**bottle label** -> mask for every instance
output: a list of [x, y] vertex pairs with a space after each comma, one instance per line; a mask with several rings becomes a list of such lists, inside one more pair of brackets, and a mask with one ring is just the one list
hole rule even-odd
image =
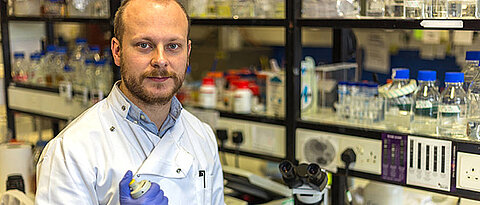
[[439, 112], [444, 113], [452, 113], [450, 114], [460, 113], [460, 107], [457, 105], [444, 105], [439, 107]]
[[423, 109], [432, 108], [433, 106], [431, 102], [429, 101], [424, 101], [418, 100], [420, 101], [416, 101], [416, 105], [415, 108], [418, 109]]

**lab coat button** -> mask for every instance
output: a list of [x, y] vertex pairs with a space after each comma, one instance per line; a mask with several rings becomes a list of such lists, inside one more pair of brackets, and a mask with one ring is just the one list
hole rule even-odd
[[124, 105], [120, 108], [124, 111], [126, 110], [126, 107]]
[[179, 175], [181, 171], [181, 170], [179, 167], [176, 171]]
[[112, 130], [112, 133], [115, 129], [116, 128], [112, 126], [110, 129], [111, 132]]
[[138, 124], [138, 121], [135, 120], [134, 123], [137, 124]]
[[143, 120], [145, 120], [145, 116], [143, 115], [144, 114], [140, 115], [140, 118]]

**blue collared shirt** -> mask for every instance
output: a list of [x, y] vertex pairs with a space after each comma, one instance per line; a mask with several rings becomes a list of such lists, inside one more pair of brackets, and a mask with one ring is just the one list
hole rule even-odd
[[127, 115], [127, 119], [141, 126], [145, 129], [158, 136], [162, 138], [167, 131], [174, 126], [176, 121], [180, 115], [181, 111], [183, 108], [181, 104], [178, 99], [174, 96], [171, 101], [170, 109], [168, 114], [160, 129], [157, 128], [157, 127], [140, 108], [133, 103], [121, 92], [121, 94], [126, 100], [130, 105], [130, 107]]

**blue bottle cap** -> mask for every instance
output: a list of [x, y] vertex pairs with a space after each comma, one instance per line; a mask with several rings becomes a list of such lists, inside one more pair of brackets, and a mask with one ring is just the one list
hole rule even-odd
[[71, 66], [67, 65], [64, 66], [64, 70], [65, 72], [69, 72], [73, 71], [73, 68]]
[[85, 64], [94, 64], [94, 61], [91, 59], [86, 59], [85, 62]]
[[30, 59], [33, 60], [39, 60], [41, 58], [41, 54], [39, 53], [33, 53], [30, 55]]
[[56, 52], [62, 54], [66, 54], [67, 52], [67, 48], [65, 47], [57, 47], [56, 50]]
[[97, 66], [101, 66], [105, 65], [105, 60], [101, 59], [103, 60], [97, 61], [96, 61], [93, 63]]
[[345, 81], [342, 81], [338, 82], [338, 85], [345, 85], [349, 84]]
[[14, 54], [14, 58], [24, 58], [25, 56], [26, 55], [22, 52], [15, 52]]
[[418, 73], [418, 80], [421, 81], [435, 81], [436, 79], [436, 71], [428, 70], [420, 70]]
[[480, 51], [467, 51], [466, 54], [465, 60], [480, 60]]
[[99, 52], [100, 50], [99, 46], [97, 45], [93, 45], [89, 47], [92, 52]]
[[48, 45], [46, 49], [48, 53], [49, 52], [55, 52], [56, 51], [56, 47], [53, 45]]
[[80, 44], [88, 42], [87, 41], [87, 40], [83, 38], [77, 38], [75, 42], [77, 43], [75, 44]]
[[396, 79], [409, 79], [409, 70], [407, 69], [394, 69], [393, 71], [394, 73], [393, 78]]
[[458, 72], [446, 72], [445, 75], [445, 82], [450, 83], [459, 83], [457, 82], [463, 83], [464, 81], [464, 73]]

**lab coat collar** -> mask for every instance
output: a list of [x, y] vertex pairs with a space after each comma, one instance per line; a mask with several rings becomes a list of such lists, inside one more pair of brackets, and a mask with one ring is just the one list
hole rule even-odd
[[179, 119], [175, 125], [175, 126], [166, 133], [162, 140], [158, 143], [139, 169], [137, 173], [139, 175], [152, 175], [165, 177], [172, 178], [182, 178], [186, 177], [193, 163], [194, 158], [192, 154], [187, 151], [179, 142], [183, 135], [185, 130], [183, 119], [181, 114]]
[[112, 105], [113, 110], [118, 113], [125, 119], [127, 118], [128, 112], [130, 108], [130, 104], [126, 99], [126, 98], [122, 96], [121, 89], [120, 91], [119, 86], [121, 81], [119, 79], [114, 85], [108, 97], [107, 98], [107, 102]]

